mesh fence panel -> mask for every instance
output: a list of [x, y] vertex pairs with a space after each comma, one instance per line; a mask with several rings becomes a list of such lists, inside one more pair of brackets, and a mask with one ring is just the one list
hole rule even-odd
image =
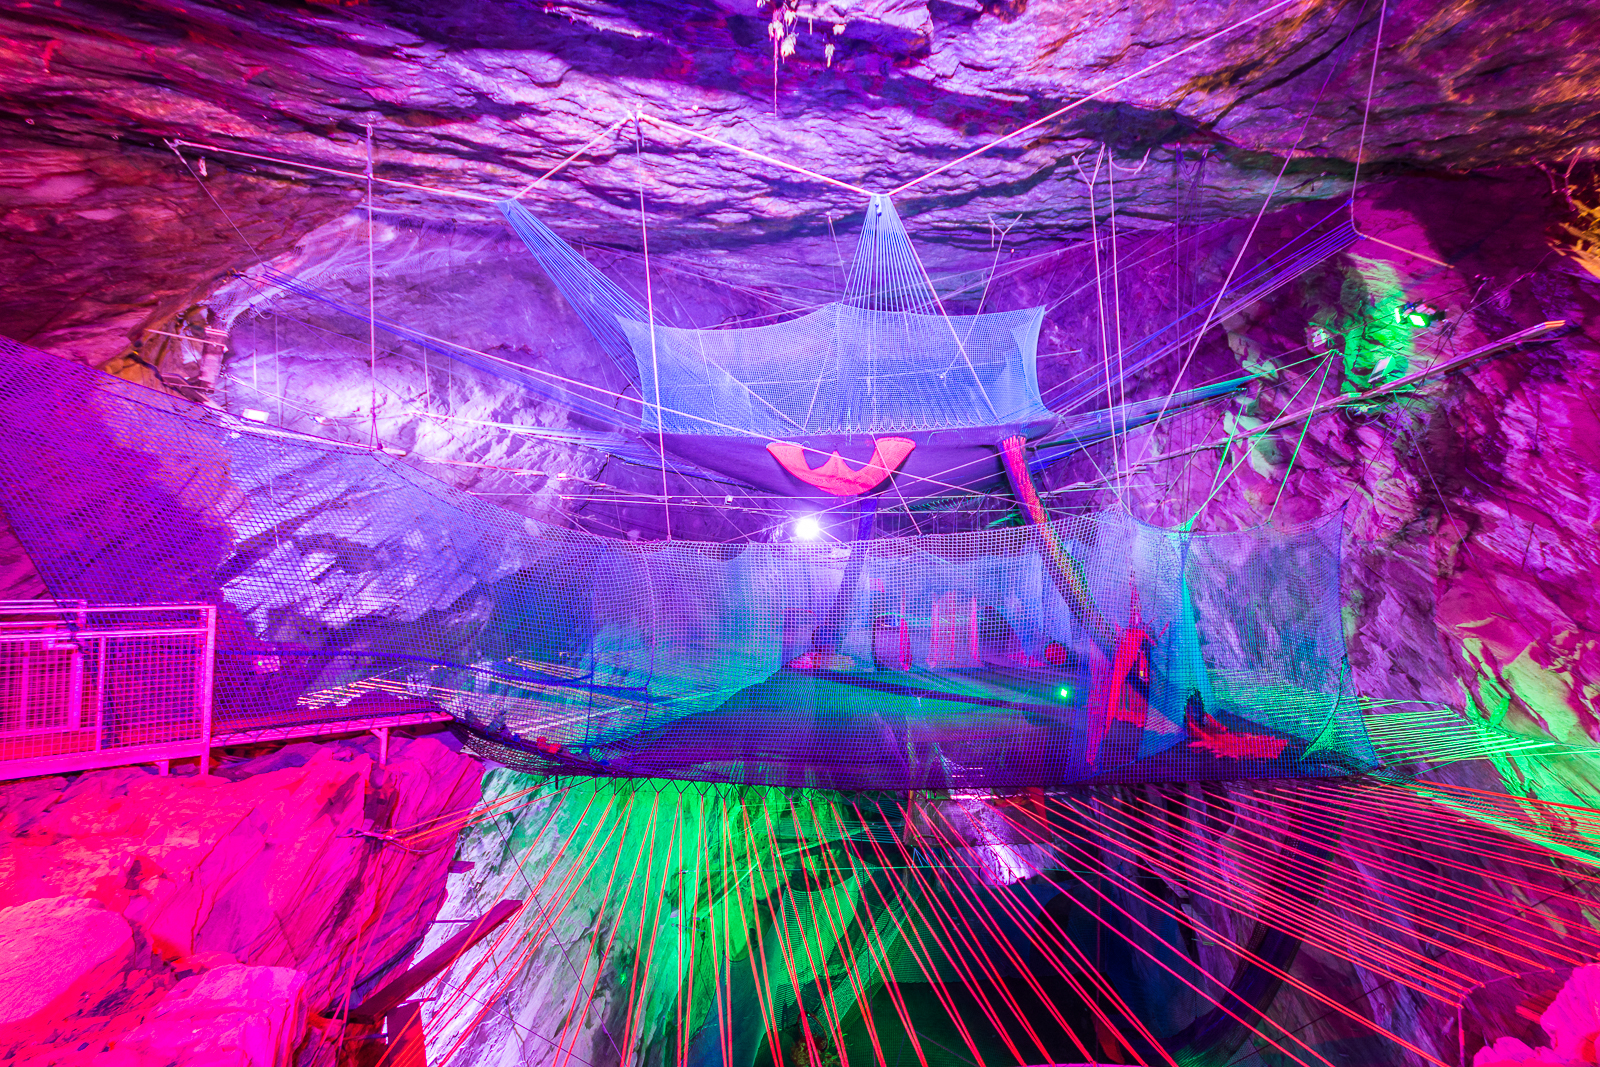
[[[0, 493], [18, 534], [54, 595], [96, 602], [217, 604], [217, 727], [343, 717], [376, 701], [431, 701], [447, 709], [504, 762], [559, 771], [841, 788], [1006, 787], [1088, 781], [1345, 773], [1374, 761], [1343, 683], [1336, 522], [1290, 535], [1261, 531], [1201, 537], [1169, 533], [1114, 514], [960, 535], [824, 544], [639, 543], [605, 539], [533, 521], [449, 488], [378, 452], [269, 431], [7, 342], [0, 405], [14, 445], [0, 456]], [[1048, 540], [1077, 560], [1104, 628], [1087, 627], [1054, 580]]]

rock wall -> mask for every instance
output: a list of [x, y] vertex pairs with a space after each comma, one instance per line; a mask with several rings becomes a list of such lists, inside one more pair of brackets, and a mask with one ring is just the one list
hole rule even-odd
[[[1431, 700], [1466, 706], [1511, 729], [1535, 732], [1586, 748], [1600, 740], [1594, 700], [1600, 693], [1600, 619], [1584, 594], [1599, 571], [1591, 487], [1600, 482], [1594, 378], [1600, 355], [1600, 280], [1547, 236], [1566, 213], [1560, 187], [1535, 170], [1459, 179], [1413, 179], [1372, 190], [1357, 202], [1364, 240], [1281, 295], [1224, 324], [1236, 366], [1273, 365], [1231, 413], [1237, 433], [1286, 411], [1398, 377], [1546, 320], [1566, 320], [1568, 326], [1545, 342], [1499, 353], [1389, 401], [1313, 418], [1228, 451], [1213, 447], [1145, 470], [1124, 490], [1136, 510], [1167, 526], [1193, 518], [1199, 530], [1242, 528], [1262, 521], [1299, 522], [1343, 507], [1346, 521], [1346, 598], [1352, 674], [1360, 691], [1374, 698]], [[1135, 460], [1226, 437], [1228, 416], [1209, 412], [1175, 423], [1131, 450]], [[1409, 307], [1430, 309], [1426, 327], [1394, 327]]]
[[[1597, 37], [1594, 8], [1577, 0], [1519, 9], [1486, 0], [1408, 0], [1382, 12], [1369, 2], [1094, 5], [1010, 0], [551, 1], [523, 11], [446, 1], [426, 7], [152, 0], [134, 16], [108, 0], [14, 4], [0, 15], [0, 60], [11, 75], [0, 88], [0, 217], [5, 221], [0, 332], [140, 376], [155, 375], [205, 393], [201, 353], [182, 354], [163, 333], [202, 333], [193, 303], [228, 269], [280, 253], [308, 228], [339, 216], [364, 189], [332, 171], [362, 172], [370, 121], [379, 175], [413, 185], [377, 187], [381, 207], [427, 217], [492, 218], [488, 203], [429, 198], [414, 187], [450, 186], [493, 198], [527, 189], [557, 162], [588, 145], [587, 157], [539, 190], [557, 209], [572, 209], [571, 231], [604, 241], [635, 225], [641, 193], [663, 231], [656, 244], [703, 238], [724, 247], [756, 247], [778, 235], [827, 235], [832, 222], [861, 210], [860, 199], [668, 130], [627, 124], [638, 109], [866, 188], [891, 189], [1091, 92], [1097, 97], [998, 151], [959, 163], [909, 194], [947, 241], [987, 246], [996, 217], [1046, 240], [1086, 227], [1094, 206], [1085, 178], [1105, 147], [1122, 168], [1120, 201], [1140, 218], [1171, 219], [1166, 166], [1186, 146], [1213, 145], [1218, 179], [1206, 192], [1209, 211], [1248, 215], [1269, 189], [1290, 200], [1342, 198], [1359, 157], [1366, 174], [1562, 159], [1595, 136], [1595, 76], [1579, 58]], [[195, 148], [208, 144], [315, 164], [315, 171]]]
[[[541, 517], [564, 516], [617, 536], [659, 536], [659, 508], [594, 496], [655, 493], [657, 478], [518, 429], [566, 425], [552, 406], [384, 347], [374, 369], [363, 336], [262, 338], [229, 276], [266, 258], [298, 273], [336, 267], [354, 304], [365, 298], [362, 181], [193, 147], [197, 141], [360, 172], [370, 123], [380, 176], [497, 196], [516, 192], [638, 107], [874, 189], [892, 187], [1086, 93], [1165, 65], [1001, 150], [957, 165], [901, 200], [914, 236], [933, 239], [940, 276], [1003, 268], [1005, 302], [1050, 304], [1040, 379], [1052, 389], [1216, 292], [1245, 240], [1282, 241], [1354, 190], [1363, 240], [1131, 383], [1137, 395], [1247, 371], [1263, 375], [1239, 401], [1165, 419], [1155, 431], [1053, 471], [1044, 486], [1059, 509], [1124, 506], [1157, 523], [1223, 531], [1344, 510], [1351, 680], [1368, 699], [1441, 702], [1573, 751], [1450, 772], [1464, 782], [1504, 782], [1549, 800], [1593, 801], [1600, 673], [1594, 486], [1600, 483], [1597, 304], [1594, 171], [1580, 160], [1595, 136], [1594, 5], [1441, 0], [1291, 5], [1269, 22], [1204, 42], [1266, 5], [1091, 5], [1013, 0], [629, 3], [556, 0], [533, 7], [223, 4], [153, 0], [132, 17], [119, 4], [68, 0], [1, 13], [0, 159], [0, 333], [297, 430], [394, 446], [422, 469]], [[426, 739], [376, 769], [369, 745], [301, 746], [204, 781], [119, 771], [0, 787], [0, 1051], [21, 1063], [207, 1057], [261, 1065], [332, 1048], [319, 1016], [407, 951], [438, 899], [448, 847], [418, 855], [348, 832], [404, 826], [472, 802], [477, 770]], [[562, 233], [608, 245], [588, 252], [636, 282], [641, 199], [661, 269], [699, 275], [674, 311], [700, 326], [827, 298], [837, 245], [861, 199], [685, 139], [622, 125], [534, 197]], [[488, 205], [378, 185], [380, 296], [395, 313], [587, 381], [602, 365], [547, 286], [513, 263]], [[476, 1063], [552, 1059], [552, 1026], [575, 1028], [572, 1055], [614, 1063], [621, 971], [606, 971], [583, 1015], [574, 1013], [565, 944], [612, 917], [601, 882], [585, 880], [545, 946], [472, 1038]], [[578, 831], [583, 817], [540, 805], [470, 837], [450, 917], [471, 917], [498, 894], [526, 892], [549, 853], [534, 818]], [[1249, 432], [1282, 411], [1379, 382], [1553, 317], [1572, 325], [1551, 342], [1499, 354], [1401, 397], [1263, 436]], [[725, 541], [770, 532], [770, 515], [721, 521], [711, 506], [676, 533]], [[1327, 987], [1364, 998], [1372, 976], [1340, 961], [1310, 961]], [[1419, 1026], [1417, 1005], [1389, 990], [1369, 999], [1370, 1014], [1397, 1029]], [[0, 582], [21, 596], [40, 587], [0, 530]], [[1284, 998], [1283, 1018], [1334, 1034], [1316, 1005]], [[1105, 239], [1111, 197], [1122, 208], [1121, 246]], [[450, 249], [404, 237], [450, 226]], [[496, 778], [495, 797], [525, 787]]]
[[[442, 903], [458, 818], [477, 801], [480, 766], [440, 735], [392, 740], [387, 766], [378, 766], [375, 739], [294, 744], [266, 755], [221, 765], [212, 776], [160, 776], [135, 767], [0, 784], [0, 1056], [9, 1064], [124, 1065], [199, 1061], [243, 1067], [286, 1067], [298, 1051], [300, 1064], [330, 1064], [340, 1028], [328, 1019], [407, 958]], [[430, 831], [395, 842], [384, 836], [421, 826]]]

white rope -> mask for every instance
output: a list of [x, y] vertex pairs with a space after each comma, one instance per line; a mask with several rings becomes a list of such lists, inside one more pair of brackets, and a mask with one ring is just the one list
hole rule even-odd
[[1363, 119], [1359, 136], [1351, 192], [1351, 222], [1355, 222], [1355, 200], [1364, 153], [1364, 145], [1368, 127], [1371, 104], [1374, 93], [1376, 70], [1380, 54], [1386, 9], [1384, 0], [1379, 0], [1379, 9], [1378, 24], [1369, 76], [1369, 85], [1363, 112]]
[[[1146, 432], [1144, 452], [1147, 456], [1156, 439], [1156, 432], [1165, 417], [1168, 405], [1179, 390], [1183, 378], [1196, 354], [1231, 283], [1278, 188], [1296, 151], [1306, 136], [1312, 115], [1324, 96], [1334, 74], [1332, 67], [1297, 136], [1296, 142], [1285, 155], [1283, 163], [1249, 230], [1195, 336], [1189, 351], [1174, 378], [1166, 400]], [[1351, 199], [1353, 222], [1354, 188]], [[1379, 0], [1381, 21], [1383, 0]], [[1350, 40], [1348, 35], [1340, 47]]]
[[[876, 194], [872, 191], [822, 174], [771, 156], [745, 148], [702, 132], [691, 129], [670, 121], [641, 113], [642, 119], [662, 128], [671, 130], [712, 143], [754, 159], [785, 169], [870, 198]], [[1285, 0], [1285, 2], [1297, 2], [1297, 0]]]
[[1370, 235], [1362, 232], [1357, 228], [1356, 232], [1361, 239], [1373, 242], [1406, 254], [1434, 265], [1448, 269], [1454, 266], [1416, 251]]
[[893, 189], [888, 195], [895, 196], [925, 181], [929, 178], [984, 153], [1033, 129], [1100, 97], [1114, 89], [1148, 74], [1208, 44], [1232, 31], [1300, 1], [1296, 0], [1279, 0], [1279, 2], [1246, 17], [1164, 58], [1141, 70], [1117, 80], [1076, 100], [985, 145], [971, 151]]
[[[1534, 341], [1567, 325], [1566, 320], [1549, 320], [1487, 344], [1362, 393], [1351, 395], [1343, 394], [1297, 412], [1288, 413], [1255, 427], [1236, 434], [1145, 458], [1134, 465], [1133, 470], [1142, 471], [1153, 464], [1181, 458], [1199, 452], [1222, 447], [1241, 437], [1247, 438], [1258, 437], [1296, 423], [1303, 418], [1326, 413], [1347, 406], [1367, 403], [1405, 388], [1440, 376], [1476, 359], [1487, 356], [1512, 345]], [[1048, 493], [1088, 487], [1098, 483], [1076, 483]]]
[[612, 134], [628, 121], [631, 116], [624, 116], [592, 138], [579, 148], [512, 196], [514, 200], [522, 197], [577, 159], [604, 138]]
[[[1116, 88], [1145, 76], [1239, 28], [1303, 0], [1279, 0], [1272, 5], [1231, 24], [1142, 69], [1110, 83], [1009, 133], [898, 186], [885, 195], [893, 197], [948, 169], [989, 151], [1106, 94]], [[875, 195], [874, 191], [736, 144], [668, 120], [637, 111], [631, 116], [624, 116], [516, 195], [520, 197], [570, 163], [594, 144], [632, 118], [702, 140], [771, 165], [868, 197]], [[191, 148], [282, 164], [359, 180], [363, 175], [319, 165], [197, 142], [187, 142]], [[377, 182], [432, 194], [498, 204], [503, 198], [382, 178], [373, 178]], [[181, 145], [185, 142], [174, 140], [171, 145]]]
[[[1115, 196], [1115, 171], [1114, 152], [1107, 152], [1109, 212], [1113, 315], [1112, 320], [1115, 340], [1118, 390], [1118, 404], [1126, 404], [1126, 375], [1124, 361], [1124, 349], [1120, 300], [1120, 262], [1117, 235], [1117, 208]], [[1121, 438], [1121, 460], [1119, 470], [1127, 465], [1130, 449], [1126, 415], [1121, 435], [1117, 434], [1115, 424], [1115, 405], [1110, 416], [1113, 440]], [[1121, 470], [1122, 474], [1126, 477], [1127, 471]]]
[[[1094, 172], [1086, 175], [1078, 158], [1074, 157], [1074, 165], [1089, 191], [1091, 232], [1091, 253], [1094, 270], [1101, 352], [1105, 383], [1107, 407], [1114, 406], [1112, 375], [1110, 365], [1110, 344], [1106, 326], [1106, 316], [1103, 286], [1103, 274], [1100, 262], [1097, 209], [1094, 193], [1094, 183], [1105, 155], [1104, 145], [1098, 151]], [[1114, 435], [1111, 439], [1113, 468], [1119, 469], [1117, 458], [1117, 442]], [[1110, 484], [1120, 503], [1125, 503], [1114, 479]]]
[[[174, 140], [173, 145], [182, 145], [210, 152], [260, 160], [362, 181], [367, 177], [359, 172], [351, 172], [279, 157], [247, 152], [203, 143]], [[503, 198], [444, 188], [424, 186], [392, 179], [373, 177], [375, 182], [407, 188], [432, 194], [494, 204], [499, 203]]]
[[[653, 312], [653, 289], [649, 254], [644, 185], [644, 170], [641, 165], [639, 193], [641, 233], [651, 357], [658, 436], [658, 448], [662, 463], [661, 471], [662, 483], [661, 497], [665, 518], [666, 540], [672, 541], [671, 510], [667, 484], [667, 456], [664, 444], [664, 425], [661, 406], [661, 388], [658, 359], [657, 340], [658, 327]], [[636, 111], [636, 149], [642, 157], [642, 124]]]

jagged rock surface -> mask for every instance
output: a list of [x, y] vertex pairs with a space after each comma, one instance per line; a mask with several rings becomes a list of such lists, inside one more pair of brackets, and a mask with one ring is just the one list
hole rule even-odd
[[[379, 175], [494, 197], [517, 191], [639, 108], [850, 183], [888, 190], [1090, 92], [1098, 98], [1001, 149], [953, 167], [907, 195], [907, 207], [949, 241], [988, 244], [992, 217], [1020, 216], [1018, 236], [1048, 239], [1085, 226], [1090, 205], [1085, 179], [1105, 145], [1125, 169], [1119, 201], [1132, 217], [1171, 218], [1167, 165], [1181, 145], [1214, 147], [1218, 166], [1205, 194], [1209, 213], [1248, 212], [1269, 189], [1282, 201], [1343, 196], [1358, 155], [1368, 168], [1462, 168], [1563, 157], [1595, 136], [1596, 77], [1581, 58], [1600, 32], [1592, 7], [1574, 2], [1511, 9], [1494, 3], [1414, 0], [1387, 14], [1375, 72], [1380, 19], [1371, 5], [1211, 3], [1175, 21], [1167, 3], [1116, 9], [1007, 0], [633, 3], [563, 0], [515, 10], [465, 3], [309, 8], [159, 0], [130, 13], [123, 5], [67, 0], [16, 6], [0, 17], [0, 137], [8, 150], [0, 207], [11, 239], [3, 279], [14, 297], [0, 313], [0, 330], [99, 363], [150, 343], [229, 267], [280, 251], [307, 226], [338, 216], [361, 183], [190, 148], [182, 165], [163, 139], [294, 158], [352, 173], [365, 168], [365, 123], [372, 121]], [[626, 127], [600, 139], [581, 166], [543, 185], [536, 198], [579, 235], [610, 242], [646, 198], [664, 246], [692, 238], [735, 247], [776, 234], [827, 233], [826, 220], [860, 211], [860, 197], [658, 129], [645, 139]], [[380, 204], [422, 216], [487, 218], [488, 205], [383, 186]]]
[[[1294, 3], [1277, 24], [1178, 52], [1264, 6], [1219, 2], [1177, 25], [1168, 3], [1119, 8], [1021, 2], [886, 0], [780, 9], [778, 45], [793, 31], [796, 51], [773, 70], [770, 8], [751, 3], [329, 6], [312, 9], [157, 0], [139, 10], [66, 0], [0, 13], [0, 221], [0, 332], [297, 430], [394, 445], [425, 470], [540, 517], [563, 516], [613, 535], [661, 535], [659, 507], [591, 503], [576, 487], [654, 492], [651, 478], [515, 428], [564, 426], [562, 411], [492, 381], [381, 349], [375, 376], [361, 327], [323, 345], [262, 343], [236, 277], [264, 258], [300, 274], [326, 271], [358, 305], [366, 294], [363, 182], [193, 147], [206, 143], [360, 172], [370, 119], [379, 176], [493, 196], [516, 192], [637, 107], [873, 189], [896, 185], [1082, 95], [1162, 60], [1173, 61], [999, 151], [956, 166], [901, 199], [915, 235], [951, 275], [1041, 254], [1040, 265], [1009, 272], [1009, 300], [1053, 305], [1042, 347], [1046, 390], [1102, 359], [1102, 336], [1138, 337], [1215, 292], [1271, 189], [1258, 240], [1282, 240], [1347, 196], [1361, 159], [1357, 220], [1372, 238], [1235, 318], [1194, 350], [1190, 379], [1272, 367], [1240, 405], [1171, 418], [1127, 457], [1105, 452], [1051, 476], [1055, 507], [1131, 506], [1142, 517], [1173, 525], [1198, 510], [1200, 530], [1304, 520], [1343, 504], [1348, 528], [1346, 608], [1354, 686], [1368, 697], [1436, 701], [1586, 750], [1600, 740], [1600, 621], [1588, 592], [1600, 572], [1592, 488], [1599, 480], [1594, 206], [1580, 197], [1596, 125], [1593, 5], [1410, 1], [1385, 8], [1381, 50], [1375, 5]], [[141, 854], [120, 817], [134, 797], [210, 804], [237, 787], [108, 773], [104, 790], [5, 787], [26, 833], [7, 843], [3, 922], [28, 927], [45, 911], [111, 950], [79, 956], [85, 989], [111, 967], [118, 992], [69, 1016], [50, 1042], [111, 1027], [154, 1049], [164, 1039], [154, 1009], [235, 964], [302, 972], [311, 1011], [327, 1006], [354, 950], [318, 956], [326, 927], [299, 927], [257, 952], [233, 915], [343, 898], [340, 879], [371, 844], [339, 841], [331, 880], [260, 899], [256, 866], [222, 871], [234, 898], [181, 887], [182, 865]], [[573, 167], [533, 190], [530, 203], [628, 285], [637, 284], [641, 193], [658, 265], [701, 274], [673, 311], [701, 326], [805, 303], [834, 286], [835, 236], [853, 233], [860, 197], [685, 139], [623, 125]], [[493, 347], [515, 315], [522, 357], [588, 380], [601, 361], [567, 310], [498, 231], [489, 204], [378, 185], [377, 290], [386, 309]], [[1145, 455], [1194, 448], [1380, 373], [1349, 339], [1373, 313], [1414, 301], [1445, 313], [1409, 350], [1418, 367], [1552, 317], [1573, 325], [1553, 342], [1488, 359], [1406, 399], [1159, 466], [1137, 466]], [[543, 977], [512, 989], [469, 1053], [551, 1055], [549, 1043], [519, 1032], [567, 1009], [554, 990], [566, 961], [552, 947], [530, 963]], [[501, 892], [525, 892], [513, 818], [467, 842], [480, 867], [450, 914], [470, 918]], [[1578, 756], [1506, 764], [1522, 788], [1554, 800], [1594, 797], [1593, 770]], [[1123, 224], [1148, 244], [1117, 285], [1077, 240], [1106, 223], [1113, 191]], [[257, 775], [382, 796], [363, 755]], [[353, 910], [376, 924], [374, 967], [405, 948], [412, 914], [355, 891]], [[574, 1052], [607, 1063], [621, 980], [605, 976]], [[678, 535], [737, 540], [779, 520], [682, 521]], [[1398, 1028], [1417, 1025], [1416, 1003], [1390, 990], [1370, 999], [1373, 1017]], [[332, 816], [301, 822], [306, 842], [365, 823], [349, 796]], [[1323, 982], [1354, 999], [1371, 985], [1361, 970], [1313, 959]], [[579, 899], [554, 940], [582, 934], [601, 911], [598, 888]], [[239, 825], [252, 842], [285, 813], [265, 798]], [[1182, 351], [1134, 384], [1152, 396], [1178, 379]], [[1284, 1020], [1316, 1028], [1321, 1008], [1285, 998]], [[0, 548], [9, 588], [37, 592], [33, 578]], [[426, 903], [425, 878], [391, 899]], [[432, 300], [453, 277], [469, 297]]]

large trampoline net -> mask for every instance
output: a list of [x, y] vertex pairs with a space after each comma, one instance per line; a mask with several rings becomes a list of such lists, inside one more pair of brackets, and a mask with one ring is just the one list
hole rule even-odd
[[1054, 419], [1039, 399], [1035, 364], [1042, 309], [950, 316], [869, 310], [835, 302], [804, 316], [771, 325], [733, 330], [676, 329], [623, 320], [622, 325], [639, 360], [645, 429], [675, 433], [703, 433], [783, 439], [816, 434], [875, 433], [956, 428], [976, 423], [992, 425]]
[[[13, 438], [0, 460], [0, 494], [13, 526], [54, 596], [104, 603], [218, 603], [217, 720], [221, 726], [349, 715], [352, 701], [429, 700], [453, 714], [496, 759], [518, 766], [579, 773], [844, 788], [1014, 788], [1098, 781], [1344, 774], [1376, 762], [1346, 685], [1338, 589], [1338, 522], [1287, 534], [1263, 530], [1204, 537], [1155, 529], [1121, 514], [1063, 518], [1046, 527], [841, 543], [640, 543], [606, 539], [534, 521], [450, 488], [379, 452], [265, 429], [9, 342], [0, 347], [0, 413]], [[1063, 552], [1078, 584], [1061, 580]]]
[[644, 431], [783, 439], [799, 436], [943, 429], [1054, 420], [1040, 398], [1036, 367], [1042, 308], [948, 316], [890, 199], [873, 195], [865, 209], [862, 230], [840, 300], [774, 324], [745, 328], [690, 329], [664, 326], [513, 200], [502, 205], [502, 212], [601, 343], [614, 354], [625, 346], [636, 361]]

